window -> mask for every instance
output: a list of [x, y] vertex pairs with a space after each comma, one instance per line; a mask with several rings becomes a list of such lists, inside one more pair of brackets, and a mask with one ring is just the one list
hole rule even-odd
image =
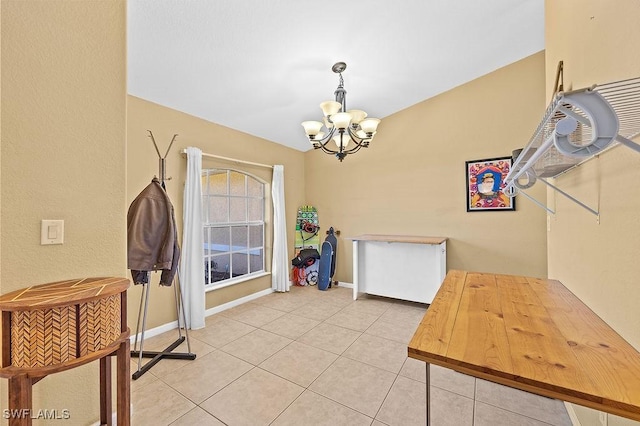
[[202, 172], [204, 238], [204, 261], [205, 285], [209, 288], [223, 287], [239, 280], [238, 278], [264, 272], [264, 242], [265, 226], [264, 222], [265, 202], [265, 183], [252, 176], [234, 170], [206, 169]]

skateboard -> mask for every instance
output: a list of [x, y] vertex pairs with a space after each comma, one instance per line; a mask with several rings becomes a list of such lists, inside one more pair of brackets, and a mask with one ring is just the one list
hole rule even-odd
[[319, 224], [317, 211], [315, 207], [306, 205], [299, 208], [297, 214], [295, 234], [295, 248], [297, 252], [303, 248], [315, 248], [316, 250], [320, 250]]
[[335, 235], [334, 228], [331, 226], [327, 232], [327, 236], [324, 241], [327, 241], [331, 244], [333, 252], [331, 260], [330, 278], [329, 287], [331, 287], [332, 281], [335, 274], [335, 270], [337, 254], [337, 239]]
[[333, 255], [333, 249], [331, 243], [325, 240], [322, 244], [322, 248], [320, 256], [319, 266], [318, 279], [317, 285], [319, 290], [327, 290], [329, 286], [331, 278], [330, 274]]

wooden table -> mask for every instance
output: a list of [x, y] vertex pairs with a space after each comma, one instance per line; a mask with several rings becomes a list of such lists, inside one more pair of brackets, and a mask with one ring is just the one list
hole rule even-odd
[[431, 303], [446, 273], [446, 244], [447, 238], [438, 237], [400, 235], [386, 235], [367, 234], [349, 238], [353, 241], [353, 300], [357, 299], [359, 293], [364, 293], [423, 303]]
[[427, 423], [430, 419], [429, 394], [429, 364], [435, 364], [466, 374], [537, 394], [574, 403], [635, 420], [640, 420], [640, 353], [620, 336], [558, 281], [506, 275], [499, 275], [450, 271], [425, 315], [408, 347], [408, 356], [427, 362]]
[[[30, 287], [0, 296], [0, 310], [2, 314], [2, 354], [0, 376], [9, 379], [9, 426], [32, 425], [32, 385], [48, 375], [67, 370], [100, 359], [100, 424], [112, 425], [111, 386], [111, 356], [117, 355], [117, 424], [130, 425], [130, 348], [126, 314], [126, 291], [129, 286], [129, 280], [125, 278], [85, 278], [51, 283]], [[66, 418], [74, 413], [57, 412], [44, 414], [58, 418]]]

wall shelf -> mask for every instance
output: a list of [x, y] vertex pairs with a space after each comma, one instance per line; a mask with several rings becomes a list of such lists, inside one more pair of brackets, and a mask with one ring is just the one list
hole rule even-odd
[[523, 191], [540, 181], [562, 195], [599, 217], [599, 212], [551, 184], [547, 179], [555, 178], [616, 144], [621, 144], [640, 153], [640, 145], [630, 140], [640, 134], [640, 77], [619, 81], [566, 92], [561, 91], [555, 94], [536, 130], [525, 148], [514, 151], [514, 162], [511, 170], [505, 180], [505, 194], [511, 197], [521, 194], [552, 214], [556, 212]]

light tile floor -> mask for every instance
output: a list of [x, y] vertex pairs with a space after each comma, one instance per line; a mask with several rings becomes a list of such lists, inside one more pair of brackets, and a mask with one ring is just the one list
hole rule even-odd
[[[132, 425], [184, 425], [375, 425], [425, 425], [425, 364], [407, 357], [407, 345], [426, 310], [424, 305], [365, 295], [354, 302], [351, 289], [336, 287], [323, 292], [314, 287], [293, 287], [289, 293], [273, 293], [207, 318], [205, 328], [190, 332], [191, 349], [198, 356], [195, 361], [163, 359], [140, 378], [132, 382]], [[432, 365], [431, 384], [432, 424], [436, 426], [513, 426], [572, 425], [563, 403], [478, 379]], [[161, 350], [177, 338], [177, 330], [147, 339], [144, 350]], [[137, 369], [137, 360], [132, 360], [132, 372]], [[176, 351], [186, 352], [184, 342]]]

